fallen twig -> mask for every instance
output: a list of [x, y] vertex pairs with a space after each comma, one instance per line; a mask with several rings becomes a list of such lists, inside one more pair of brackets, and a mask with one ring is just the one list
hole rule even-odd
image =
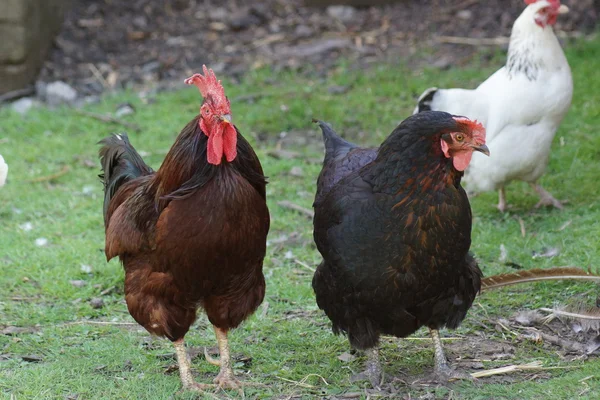
[[96, 119], [103, 122], [108, 123], [118, 124], [137, 132], [141, 131], [141, 127], [136, 124], [130, 123], [117, 118], [112, 117], [108, 115], [105, 115], [87, 111], [78, 109], [74, 109], [75, 112], [81, 115]]
[[296, 204], [289, 201], [283, 200], [285, 201], [281, 201], [277, 202], [277, 205], [281, 206], [281, 207], [293, 210], [299, 212], [312, 219], [314, 217], [314, 213], [312, 210], [308, 209]]
[[31, 86], [30, 87], [19, 89], [5, 93], [1, 95], [0, 96], [0, 104], [4, 102], [6, 102], [35, 93], [35, 87]]
[[121, 322], [99, 321], [75, 321], [71, 322], [67, 322], [59, 325], [61, 326], [82, 325], [90, 324], [91, 325], [96, 325], [117, 326], [139, 326], [139, 324], [135, 323]]
[[305, 263], [297, 259], [294, 259], [294, 262], [303, 267], [309, 270], [314, 273], [316, 270]]
[[50, 175], [36, 178], [30, 180], [27, 182], [36, 183], [50, 181], [58, 178], [66, 174], [70, 171], [70, 167], [68, 165], [64, 165], [62, 169], [58, 172]]
[[557, 367], [553, 367], [543, 368], [541, 361], [535, 361], [530, 363], [521, 365], [513, 365], [486, 370], [473, 373], [469, 374], [474, 378], [480, 378], [487, 377], [495, 375], [504, 374], [520, 371], [541, 370], [545, 369], [556, 368]]
[[518, 220], [520, 227], [521, 235], [524, 239], [526, 236], [526, 231], [525, 224], [523, 219], [519, 217]]
[[440, 43], [454, 44], [458, 44], [474, 46], [497, 46], [506, 45], [510, 42], [508, 37], [486, 38], [471, 38], [467, 37], [447, 36], [436, 36], [434, 39]]

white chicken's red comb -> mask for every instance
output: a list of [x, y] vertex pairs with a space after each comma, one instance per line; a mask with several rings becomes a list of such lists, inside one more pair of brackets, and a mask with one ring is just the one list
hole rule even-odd
[[203, 69], [204, 76], [197, 73], [188, 78], [183, 81], [187, 84], [192, 85], [192, 84], [197, 86], [203, 98], [211, 97], [216, 103], [227, 102], [227, 98], [220, 80], [217, 79], [212, 69], [208, 69], [204, 64]]

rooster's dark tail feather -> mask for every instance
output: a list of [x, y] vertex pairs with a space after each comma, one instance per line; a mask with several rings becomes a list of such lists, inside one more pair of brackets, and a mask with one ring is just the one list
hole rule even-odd
[[105, 193], [103, 210], [105, 219], [110, 201], [121, 186], [125, 183], [140, 176], [151, 174], [153, 171], [143, 160], [139, 154], [130, 143], [127, 134], [115, 134], [102, 140], [98, 144], [103, 145], [99, 151], [102, 172], [99, 176], [104, 184], [104, 189]]

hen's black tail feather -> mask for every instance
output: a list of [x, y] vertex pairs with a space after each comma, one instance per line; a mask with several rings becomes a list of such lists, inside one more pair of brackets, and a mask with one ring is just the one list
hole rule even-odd
[[348, 151], [358, 146], [341, 138], [331, 127], [328, 123], [318, 120], [314, 120], [312, 121], [318, 124], [322, 131], [325, 147], [326, 154], [325, 157], [325, 161], [331, 158], [337, 158], [338, 155], [344, 155], [348, 153]]
[[153, 171], [143, 160], [139, 154], [130, 143], [127, 135], [123, 133], [121, 134], [115, 134], [102, 140], [97, 143], [103, 145], [99, 151], [102, 172], [99, 176], [103, 183], [105, 192], [103, 212], [105, 219], [110, 201], [121, 186], [125, 183], [140, 176], [151, 174]]
[[435, 87], [431, 87], [433, 88], [429, 88], [422, 93], [418, 100], [418, 104], [412, 113], [415, 114], [425, 111], [432, 111], [431, 103], [438, 90], [439, 89]]

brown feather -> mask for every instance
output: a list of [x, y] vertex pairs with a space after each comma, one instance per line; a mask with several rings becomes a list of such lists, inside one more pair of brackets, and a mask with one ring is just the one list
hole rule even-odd
[[563, 280], [567, 279], [578, 280], [590, 280], [600, 282], [600, 275], [575, 267], [557, 267], [548, 269], [536, 269], [520, 271], [515, 273], [502, 274], [496, 275], [482, 279], [481, 286], [481, 291], [499, 288], [505, 286], [517, 284], [549, 280]]

